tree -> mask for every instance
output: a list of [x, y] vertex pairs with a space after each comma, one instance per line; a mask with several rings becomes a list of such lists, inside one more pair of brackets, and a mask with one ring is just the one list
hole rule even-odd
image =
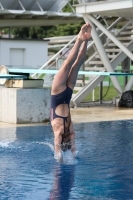
[[13, 34], [15, 38], [28, 38], [29, 36], [29, 28], [13, 28], [12, 30], [12, 34]]

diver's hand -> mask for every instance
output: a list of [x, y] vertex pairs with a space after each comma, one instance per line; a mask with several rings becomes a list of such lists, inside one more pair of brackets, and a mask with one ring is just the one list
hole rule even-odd
[[55, 152], [54, 155], [54, 157], [58, 162], [63, 163], [63, 159], [62, 152], [57, 152], [59, 153]]

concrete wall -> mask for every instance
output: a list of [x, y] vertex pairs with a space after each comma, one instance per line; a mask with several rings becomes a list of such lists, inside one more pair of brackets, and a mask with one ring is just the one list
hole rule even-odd
[[50, 89], [48, 88], [30, 88], [26, 89], [12, 88], [7, 88], [1, 87], [0, 90], [0, 121], [2, 122], [19, 124], [28, 123], [40, 123], [49, 120], [50, 116]]
[[0, 39], [0, 65], [4, 65], [9, 66], [14, 65], [12, 66], [17, 66], [17, 68], [21, 67], [30, 68], [38, 68], [42, 66], [43, 64], [47, 62], [48, 58], [48, 41], [40, 40], [32, 40], [6, 39]]

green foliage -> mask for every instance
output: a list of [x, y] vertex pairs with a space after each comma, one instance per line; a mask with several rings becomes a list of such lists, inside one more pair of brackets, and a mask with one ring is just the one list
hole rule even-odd
[[[72, 11], [71, 7], [67, 4], [62, 10], [64, 12], [72, 12]], [[71, 5], [73, 4], [73, 0], [71, 0], [69, 1]]]
[[[13, 34], [15, 38], [35, 39], [40, 39], [50, 37], [61, 36], [74, 35], [78, 34], [79, 31], [81, 27], [84, 22], [84, 20], [83, 20], [78, 23], [72, 24], [68, 24], [53, 26], [48, 26], [42, 27], [38, 26], [36, 27], [32, 27], [14, 28], [12, 30], [12, 34]], [[63, 12], [72, 12], [72, 11], [71, 7], [68, 4], [63, 8]], [[70, 0], [70, 4], [72, 5], [73, 4], [73, 0]]]
[[19, 38], [34, 39], [38, 39], [42, 38], [43, 34], [44, 36], [45, 34], [43, 27], [33, 27], [29, 28], [25, 27], [27, 28], [14, 28], [12, 33], [14, 34], [15, 38]]
[[14, 28], [13, 30], [12, 28], [12, 33], [15, 37], [16, 38], [28, 38], [29, 36], [29, 28]]
[[[114, 86], [109, 86], [111, 87], [105, 86], [103, 88], [103, 98], [104, 96], [103, 101], [112, 101], [114, 97], [117, 97], [118, 95], [117, 91], [115, 90]], [[99, 96], [100, 90], [98, 86], [97, 86], [94, 91], [94, 95], [95, 101], [98, 101], [99, 100]], [[83, 101], [84, 102], [88, 102], [92, 101], [92, 94], [91, 92], [88, 96], [87, 95]], [[74, 91], [74, 93], [77, 93], [77, 91]]]
[[14, 28], [12, 34], [13, 32], [14, 37], [17, 38], [35, 39], [40, 39], [50, 37], [61, 36], [74, 35], [78, 34], [79, 31], [81, 27], [84, 22], [85, 21], [80, 21], [79, 23], [73, 24], [60, 25], [54, 26], [42, 27], [38, 27], [22, 28]]
[[77, 24], [69, 24], [56, 26], [56, 28], [54, 32], [54, 35], [57, 36], [61, 36], [74, 35], [78, 34], [79, 30], [80, 30], [81, 26], [83, 23], [83, 21], [82, 21]]

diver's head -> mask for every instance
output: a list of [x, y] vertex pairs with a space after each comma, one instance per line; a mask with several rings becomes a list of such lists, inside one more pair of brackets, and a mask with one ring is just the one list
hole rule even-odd
[[71, 149], [72, 146], [71, 141], [69, 137], [69, 136], [62, 135], [61, 149], [63, 151], [65, 151]]
[[65, 123], [64, 132], [62, 135], [61, 150], [64, 151], [71, 149], [72, 145], [70, 137], [71, 132], [70, 134], [71, 117], [69, 112], [69, 114], [67, 120]]

